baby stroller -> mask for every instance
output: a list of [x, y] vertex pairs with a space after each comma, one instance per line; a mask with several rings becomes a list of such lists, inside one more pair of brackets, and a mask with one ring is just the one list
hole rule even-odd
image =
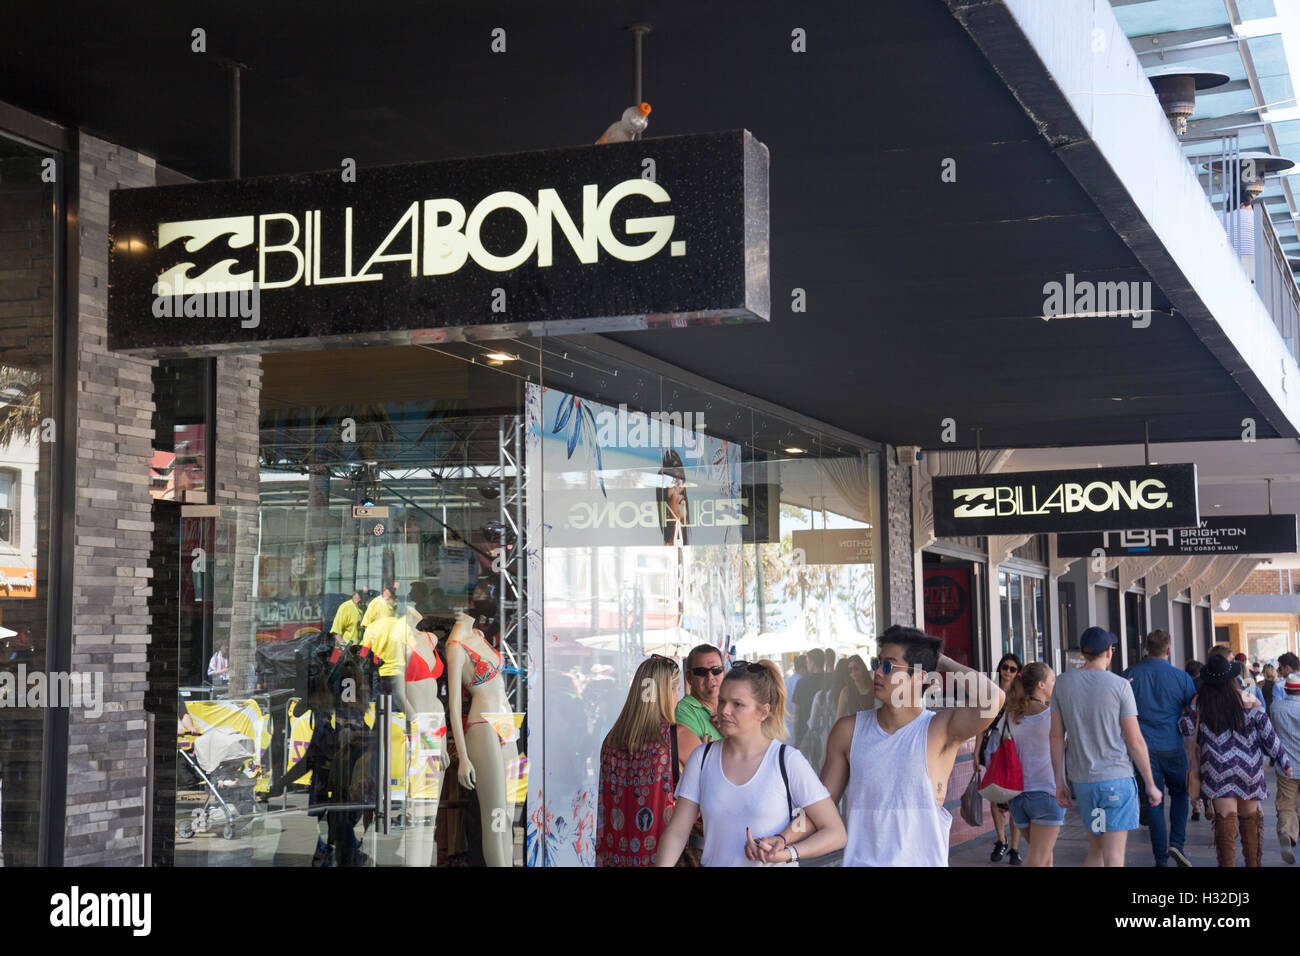
[[186, 839], [214, 827], [218, 821], [224, 820], [221, 832], [223, 839], [234, 839], [237, 826], [250, 820], [256, 809], [255, 786], [257, 772], [256, 751], [252, 740], [229, 727], [216, 727], [201, 735], [181, 734], [178, 750], [181, 762], [178, 766], [178, 790], [196, 790], [205, 793], [203, 804], [191, 811], [191, 818], [178, 825], [179, 837]]

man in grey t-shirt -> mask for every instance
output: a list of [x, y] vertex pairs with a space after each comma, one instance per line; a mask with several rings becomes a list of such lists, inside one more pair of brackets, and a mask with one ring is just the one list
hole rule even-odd
[[1138, 794], [1133, 775], [1134, 765], [1143, 779], [1151, 807], [1159, 806], [1164, 794], [1152, 777], [1147, 748], [1139, 726], [1136, 702], [1129, 682], [1109, 671], [1117, 636], [1099, 627], [1090, 627], [1081, 635], [1080, 646], [1085, 662], [1082, 668], [1061, 673], [1052, 696], [1051, 754], [1059, 805], [1067, 808], [1077, 801], [1088, 831], [1089, 849], [1085, 866], [1124, 866], [1128, 830], [1138, 829]]

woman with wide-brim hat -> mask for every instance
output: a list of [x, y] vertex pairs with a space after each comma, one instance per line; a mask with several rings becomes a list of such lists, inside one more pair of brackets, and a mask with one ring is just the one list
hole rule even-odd
[[1191, 797], [1194, 803], [1201, 793], [1213, 799], [1216, 853], [1219, 867], [1235, 867], [1235, 844], [1239, 828], [1243, 855], [1247, 867], [1259, 867], [1262, 861], [1263, 817], [1260, 801], [1267, 797], [1264, 756], [1272, 758], [1280, 774], [1291, 777], [1291, 762], [1272, 726], [1264, 708], [1253, 700], [1244, 701], [1236, 681], [1242, 670], [1242, 663], [1212, 654], [1200, 674], [1200, 692], [1180, 720], [1181, 734], [1194, 737], [1199, 774], [1194, 766], [1191, 776]]

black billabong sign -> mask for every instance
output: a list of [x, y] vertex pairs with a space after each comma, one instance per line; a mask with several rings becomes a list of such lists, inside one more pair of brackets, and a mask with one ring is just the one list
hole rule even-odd
[[1298, 552], [1297, 515], [1216, 516], [1204, 518], [1197, 527], [1175, 528], [1150, 528], [1109, 532], [1060, 535], [1057, 540], [1058, 557], [1092, 557], [1098, 551], [1107, 556], [1170, 556], [1216, 554], [1289, 554]]
[[727, 132], [358, 170], [353, 183], [334, 172], [115, 191], [110, 196], [109, 348], [164, 357], [377, 343], [399, 344], [769, 320], [768, 149], [743, 130]]
[[1115, 530], [1161, 526], [1195, 526], [1199, 520], [1195, 464], [1180, 464], [1002, 474], [937, 476], [932, 479], [935, 535], [941, 537]]

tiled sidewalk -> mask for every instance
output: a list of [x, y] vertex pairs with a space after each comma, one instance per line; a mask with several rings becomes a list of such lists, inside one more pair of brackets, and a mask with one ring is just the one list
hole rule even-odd
[[[1083, 866], [1088, 847], [1087, 832], [1078, 808], [1070, 808], [1054, 849], [1054, 866]], [[1184, 851], [1194, 866], [1212, 868], [1217, 865], [1213, 842], [1213, 825], [1202, 817], [1200, 821], [1189, 821]], [[986, 834], [950, 850], [950, 865], [956, 867], [1008, 867], [1006, 859], [994, 864], [988, 861], [994, 843], [991, 834]], [[1269, 777], [1270, 797], [1264, 803], [1263, 866], [1268, 867], [1287, 867], [1280, 855], [1276, 829], [1276, 817], [1272, 795], [1274, 784], [1270, 770]], [[1143, 827], [1129, 833], [1126, 854], [1126, 867], [1152, 867], [1153, 859], [1148, 829]], [[1237, 844], [1237, 866], [1243, 866], [1239, 838]], [[1023, 842], [1020, 849], [1022, 857], [1028, 854]], [[1299, 862], [1293, 868], [1300, 869]]]

